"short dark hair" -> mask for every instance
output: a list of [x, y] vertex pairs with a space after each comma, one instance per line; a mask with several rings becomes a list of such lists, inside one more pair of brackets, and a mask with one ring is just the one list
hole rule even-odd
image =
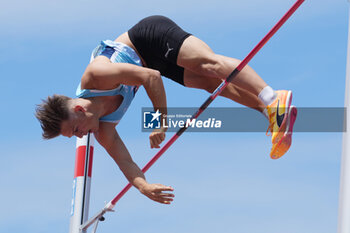
[[63, 120], [68, 120], [69, 116], [68, 105], [67, 107], [68, 102], [71, 98], [61, 95], [56, 95], [50, 96], [44, 101], [43, 99], [41, 104], [37, 105], [36, 110], [36, 115], [35, 113], [36, 118], [40, 121], [41, 127], [43, 131], [42, 135], [44, 139], [50, 139], [60, 135], [61, 129], [61, 124]]

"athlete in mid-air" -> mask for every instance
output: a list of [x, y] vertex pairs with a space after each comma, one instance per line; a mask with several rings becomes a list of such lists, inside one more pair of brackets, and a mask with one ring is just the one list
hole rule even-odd
[[[48, 139], [61, 135], [68, 137], [76, 136], [81, 137], [89, 132], [93, 133], [98, 141], [115, 161], [131, 184], [149, 198], [160, 203], [169, 204], [173, 201], [172, 187], [159, 184], [149, 184], [140, 169], [133, 161], [128, 151], [115, 128], [130, 104], [137, 90], [140, 86], [144, 87], [153, 105], [155, 111], [159, 110], [166, 115], [166, 96], [161, 76], [165, 76], [186, 87], [198, 88], [211, 92], [236, 68], [240, 61], [236, 59], [216, 54], [201, 40], [183, 30], [171, 20], [162, 16], [151, 16], [140, 21], [127, 32], [123, 33], [115, 41], [107, 40], [103, 41], [93, 51], [90, 63], [83, 74], [74, 99], [60, 95], [51, 96], [36, 108], [36, 116], [40, 121], [44, 138]], [[277, 159], [287, 152], [291, 144], [292, 131], [297, 111], [295, 107], [291, 105], [292, 95], [291, 91], [275, 91], [263, 81], [261, 77], [250, 67], [246, 66], [223, 91], [221, 95], [249, 107], [256, 109], [265, 115], [269, 121], [268, 131], [272, 133], [272, 148], [270, 154], [271, 158]], [[164, 141], [166, 128], [162, 127], [152, 132], [149, 138], [151, 148], [157, 148]]]

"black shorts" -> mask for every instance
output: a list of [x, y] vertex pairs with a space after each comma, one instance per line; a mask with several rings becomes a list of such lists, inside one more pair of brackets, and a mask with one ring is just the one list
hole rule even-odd
[[130, 29], [128, 32], [130, 39], [134, 46], [146, 63], [147, 67], [160, 71], [161, 75], [171, 79], [179, 84], [184, 85], [183, 74], [184, 76], [184, 68], [177, 65], [177, 59], [180, 48], [184, 40], [191, 35], [183, 30], [175, 23], [171, 20], [163, 16], [151, 16], [143, 19]]

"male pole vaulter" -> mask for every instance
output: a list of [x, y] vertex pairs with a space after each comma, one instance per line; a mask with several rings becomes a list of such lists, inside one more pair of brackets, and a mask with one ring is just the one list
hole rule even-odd
[[[91, 62], [87, 67], [82, 77], [76, 93], [78, 98], [74, 99], [60, 95], [51, 96], [36, 108], [36, 116], [40, 121], [44, 138], [48, 139], [61, 135], [68, 137], [74, 136], [81, 137], [89, 132], [93, 132], [97, 140], [106, 150], [118, 165], [121, 170], [132, 185], [149, 198], [160, 203], [169, 204], [173, 201], [172, 187], [159, 184], [151, 184], [147, 182], [143, 173], [133, 161], [128, 151], [115, 128], [128, 108], [139, 86], [143, 85], [153, 105], [155, 111], [162, 109], [162, 113], [166, 115], [166, 96], [161, 75], [171, 79], [183, 86], [202, 89], [211, 92], [236, 68], [240, 61], [236, 59], [216, 54], [201, 40], [183, 30], [171, 20], [163, 16], [151, 16], [140, 21], [127, 32], [120, 35], [115, 41], [105, 40], [93, 50]], [[272, 148], [270, 154], [271, 158], [279, 158], [287, 152], [291, 144], [292, 130], [296, 115], [290, 112], [296, 108], [291, 105], [292, 91], [275, 91], [251, 68], [247, 65], [232, 81], [220, 95], [257, 110], [264, 114], [270, 120], [268, 129], [272, 136]], [[153, 131], [150, 136], [150, 148], [158, 148], [165, 138], [166, 127]]]

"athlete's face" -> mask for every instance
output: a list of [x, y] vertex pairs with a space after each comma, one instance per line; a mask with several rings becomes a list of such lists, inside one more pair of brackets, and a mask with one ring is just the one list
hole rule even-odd
[[90, 132], [95, 134], [98, 130], [99, 126], [99, 120], [94, 117], [92, 113], [86, 112], [86, 110], [81, 106], [78, 105], [73, 108], [75, 109], [70, 109], [69, 115], [69, 119], [61, 123], [61, 135], [68, 137], [76, 136], [80, 138], [86, 135]]

